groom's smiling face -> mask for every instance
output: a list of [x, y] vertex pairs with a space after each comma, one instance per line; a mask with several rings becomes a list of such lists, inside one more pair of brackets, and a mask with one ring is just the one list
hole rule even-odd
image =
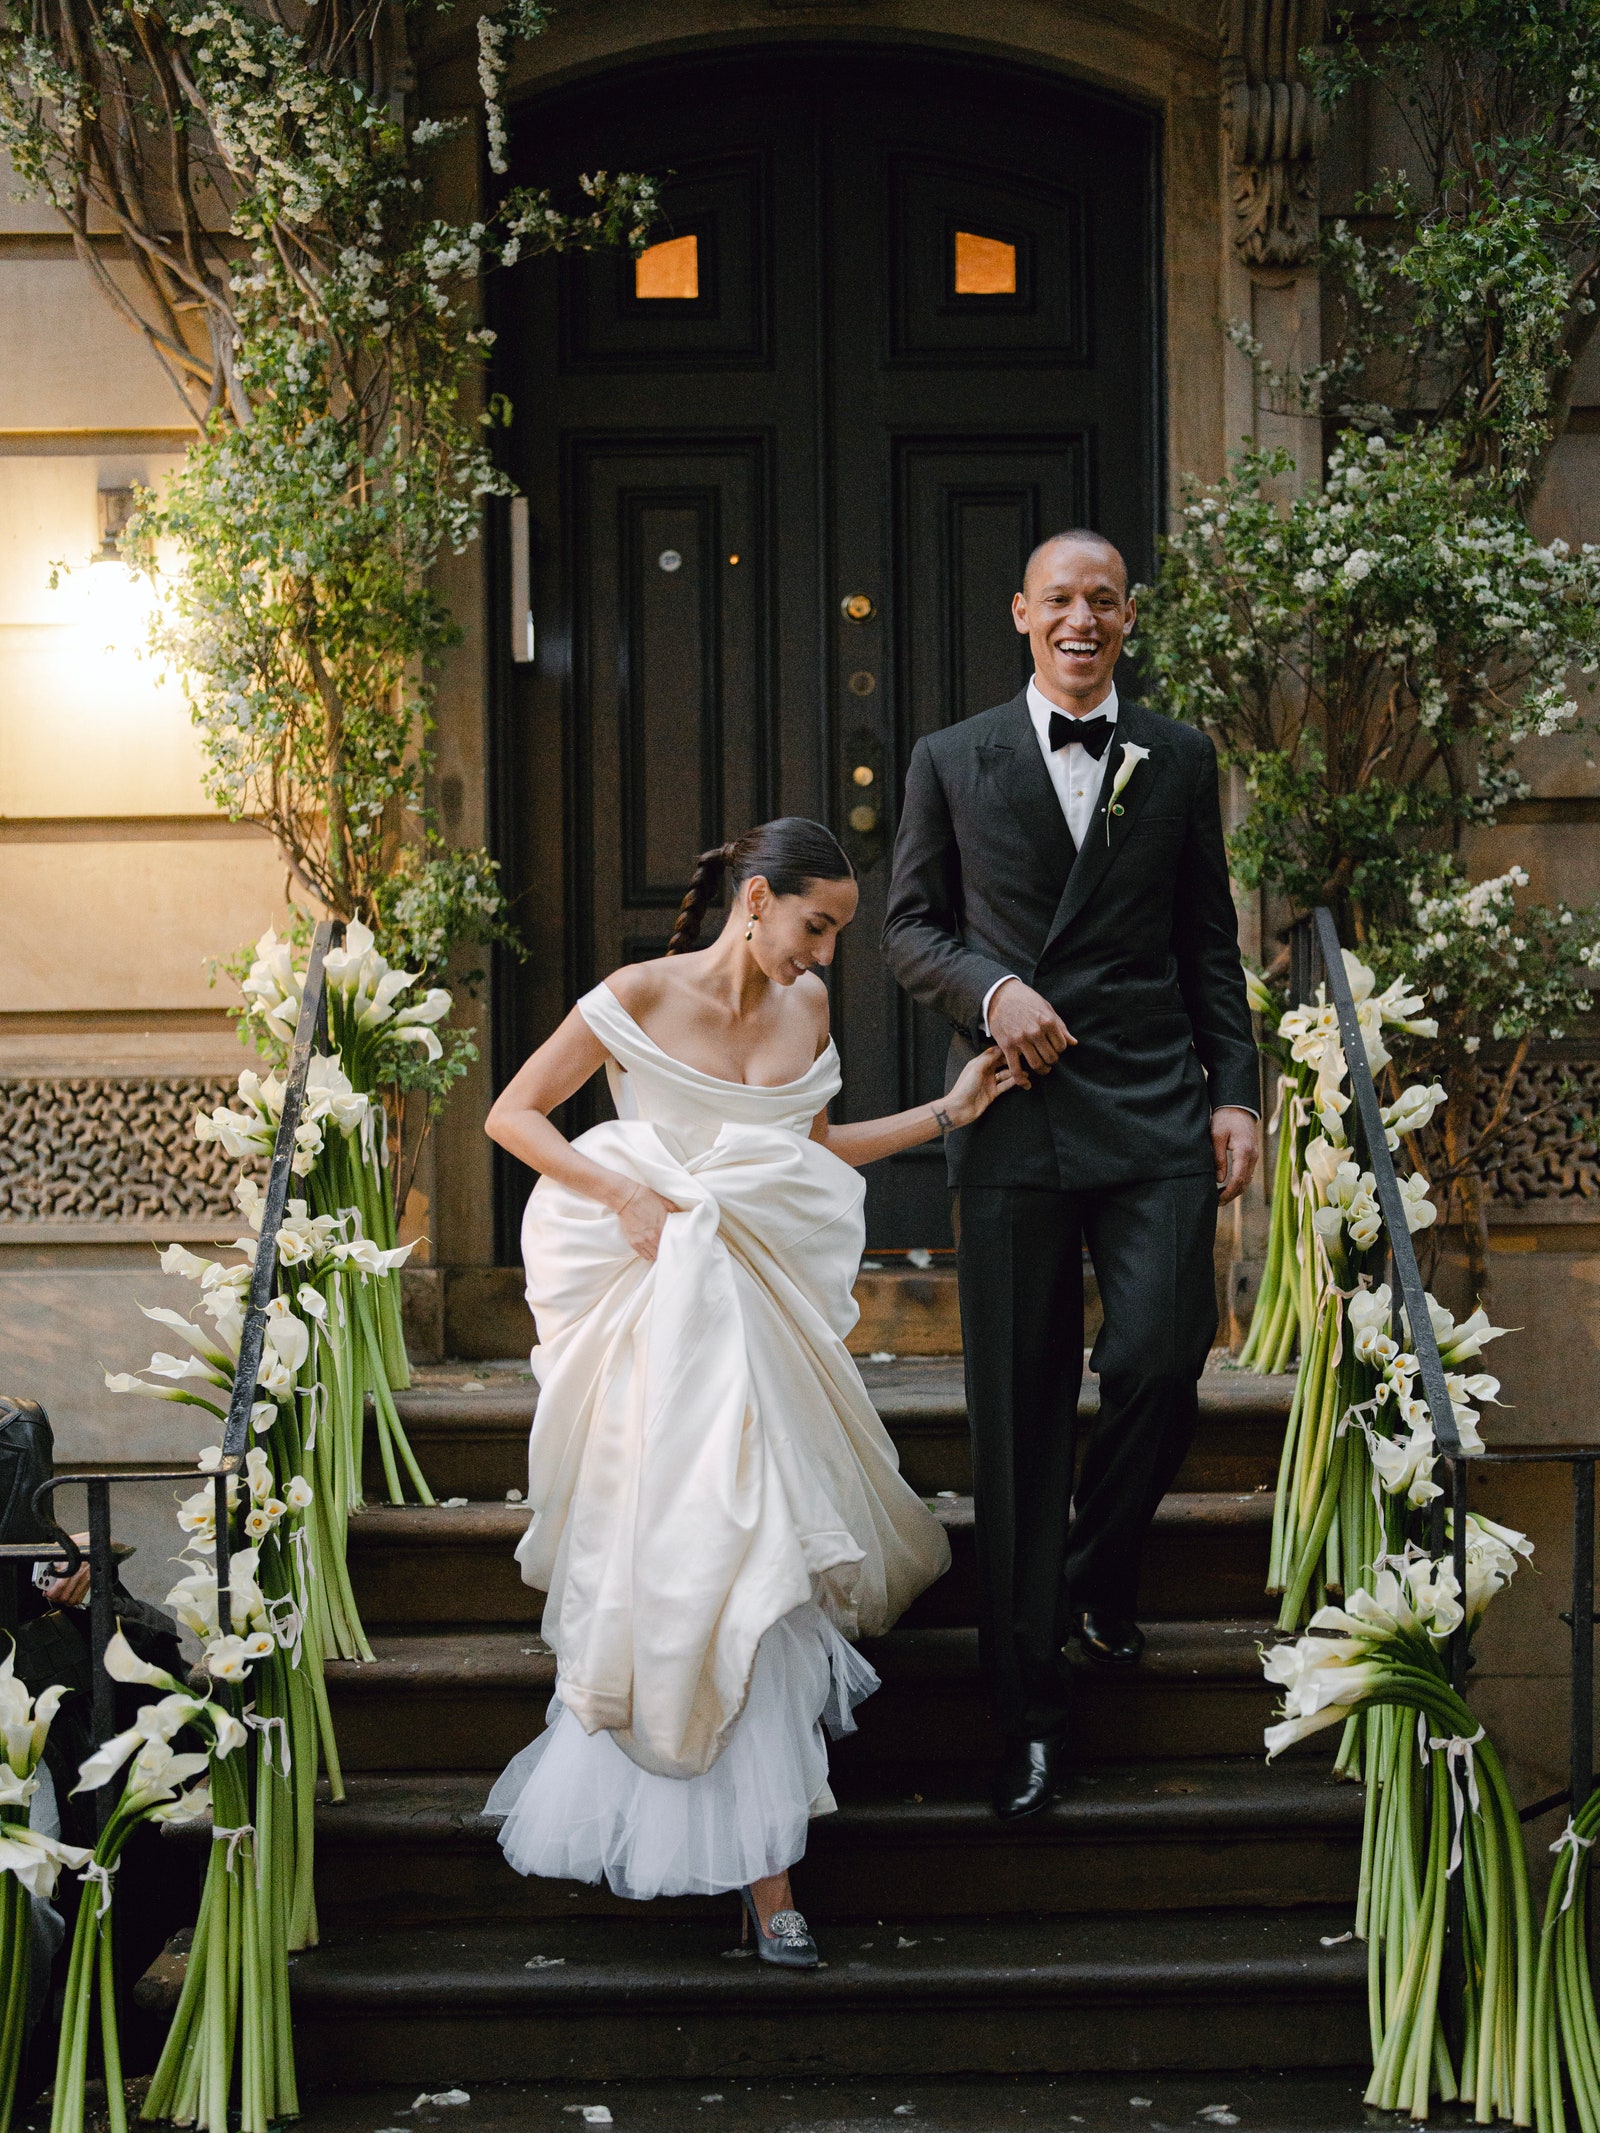
[[1018, 632], [1029, 636], [1038, 684], [1045, 695], [1064, 710], [1081, 715], [1094, 710], [1109, 694], [1115, 665], [1135, 618], [1135, 604], [1128, 594], [1126, 566], [1118, 550], [1107, 541], [1070, 536], [1045, 543], [1030, 558], [1022, 590], [1013, 599], [1013, 616]]

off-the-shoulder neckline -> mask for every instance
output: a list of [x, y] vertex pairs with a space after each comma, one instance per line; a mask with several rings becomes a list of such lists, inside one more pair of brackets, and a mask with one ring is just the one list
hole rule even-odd
[[751, 1083], [711, 1074], [667, 1051], [656, 1042], [623, 1004], [605, 980], [593, 989], [605, 993], [611, 1006], [626, 1019], [641, 1040], [662, 1058], [681, 1070], [721, 1087], [776, 1094], [799, 1089], [837, 1052], [832, 1037], [804, 1075], [778, 1085]]

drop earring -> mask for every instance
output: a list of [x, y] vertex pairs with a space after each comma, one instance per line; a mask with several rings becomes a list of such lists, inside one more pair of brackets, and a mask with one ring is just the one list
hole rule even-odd
[[756, 916], [752, 914], [747, 925], [744, 937], [747, 942], [752, 941], [754, 929], [756, 922]]

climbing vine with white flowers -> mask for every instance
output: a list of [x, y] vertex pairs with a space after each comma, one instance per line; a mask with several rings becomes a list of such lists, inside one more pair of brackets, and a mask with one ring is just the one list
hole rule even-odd
[[[437, 976], [454, 946], [504, 934], [504, 901], [491, 856], [446, 846], [430, 812], [431, 664], [458, 632], [431, 579], [436, 561], [477, 538], [483, 498], [509, 492], [491, 436], [513, 413], [501, 398], [474, 412], [475, 377], [494, 336], [476, 322], [479, 276], [539, 250], [639, 244], [654, 211], [654, 184], [625, 174], [574, 175], [571, 202], [515, 187], [485, 216], [455, 221], [429, 211], [430, 167], [442, 144], [471, 121], [418, 118], [408, 108], [410, 8], [339, 0], [109, 0], [0, 0], [0, 141], [21, 187], [56, 209], [86, 271], [159, 362], [202, 433], [161, 495], [146, 494], [121, 551], [160, 593], [153, 648], [178, 673], [202, 741], [209, 795], [232, 816], [260, 822], [277, 839], [294, 893], [305, 905], [369, 924], [394, 962]], [[538, 0], [507, 0], [477, 27], [491, 164], [505, 170], [501, 84], [514, 42], [543, 28]], [[444, 1088], [458, 1062], [416, 1062], [415, 1078]]]

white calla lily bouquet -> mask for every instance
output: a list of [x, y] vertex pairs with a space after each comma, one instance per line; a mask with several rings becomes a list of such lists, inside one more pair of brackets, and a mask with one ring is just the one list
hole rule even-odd
[[[53, 2094], [51, 2133], [80, 2133], [84, 2124], [91, 2027], [97, 2001], [110, 2133], [126, 2133], [113, 1963], [112, 1917], [116, 1874], [127, 1841], [141, 1824], [198, 1822], [215, 1811], [219, 1797], [237, 1796], [244, 1784], [240, 1753], [248, 1733], [227, 1707], [140, 1659], [119, 1629], [104, 1655], [107, 1670], [117, 1682], [160, 1690], [158, 1699], [139, 1708], [134, 1725], [106, 1742], [81, 1764], [77, 1791], [96, 1790], [127, 1768], [123, 1789], [93, 1849], [82, 1861], [84, 1887], [72, 1939]], [[174, 1746], [184, 1733], [198, 1744], [190, 1750]]]
[[[1248, 1368], [1284, 1370], [1298, 1347], [1301, 1359], [1280, 1459], [1269, 1569], [1269, 1591], [1282, 1596], [1278, 1628], [1293, 1631], [1329, 1593], [1352, 1595], [1368, 1581], [1370, 1564], [1404, 1546], [1407, 1513], [1438, 1494], [1431, 1477], [1437, 1448], [1414, 1354], [1384, 1275], [1388, 1251], [1373, 1173], [1357, 1163], [1348, 1132], [1352, 1093], [1335, 1010], [1321, 987], [1314, 1002], [1283, 1015], [1278, 1032], [1288, 1054], [1280, 1095], [1278, 1160], [1264, 1281], [1241, 1362]], [[1482, 1449], [1477, 1430], [1481, 1407], [1499, 1396], [1495, 1378], [1459, 1368], [1501, 1334], [1480, 1310], [1460, 1325], [1429, 1296], [1430, 1320], [1441, 1349], [1458, 1434], [1464, 1447]], [[1386, 1033], [1431, 1034], [1423, 999], [1401, 979], [1378, 991], [1372, 971], [1347, 949], [1343, 955], [1369, 1069], [1376, 1075], [1391, 1063]], [[1391, 1152], [1428, 1121], [1446, 1096], [1439, 1083], [1407, 1085], [1380, 1113]], [[1416, 1170], [1398, 1179], [1407, 1232], [1422, 1232], [1437, 1219], [1427, 1178]]]
[[[362, 1503], [367, 1401], [372, 1403], [378, 1460], [391, 1501], [435, 1499], [407, 1441], [393, 1395], [410, 1381], [401, 1325], [399, 1274], [413, 1247], [398, 1242], [383, 1088], [398, 1049], [435, 1061], [450, 996], [439, 988], [406, 1005], [415, 976], [388, 968], [367, 930], [354, 924], [327, 963], [330, 1055], [312, 1057], [290, 1167], [304, 1194], [289, 1201], [275, 1238], [274, 1282], [249, 1409], [253, 1441], [226, 1485], [227, 1575], [218, 1592], [218, 1446], [200, 1452], [201, 1484], [176, 1507], [184, 1545], [167, 1603], [200, 1646], [201, 1695], [146, 1672], [119, 1638], [106, 1662], [118, 1679], [151, 1679], [169, 1692], [84, 1766], [83, 1785], [100, 1786], [132, 1758], [128, 1783], [108, 1830], [189, 1811], [158, 1786], [193, 1774], [170, 1744], [178, 1727], [197, 1727], [207, 1741], [208, 1791], [184, 1795], [196, 1817], [209, 1805], [214, 1834], [198, 1925], [174, 2021], [142, 2113], [221, 2132], [259, 2133], [296, 2110], [287, 1954], [316, 1940], [312, 1847], [318, 1767], [338, 1800], [344, 1791], [323, 1669], [329, 1655], [369, 1659], [346, 1562], [349, 1514]], [[168, 1246], [161, 1268], [197, 1286], [194, 1314], [148, 1306], [146, 1316], [179, 1338], [180, 1352], [157, 1351], [143, 1371], [106, 1373], [110, 1390], [183, 1403], [224, 1424], [232, 1404], [266, 1198], [261, 1180], [283, 1118], [286, 1057], [301, 1011], [305, 977], [287, 944], [264, 935], [246, 982], [248, 1013], [279, 1058], [273, 1072], [241, 1074], [237, 1101], [198, 1118], [195, 1132], [245, 1165], [234, 1195], [247, 1227], [226, 1258]], [[79, 2095], [89, 2001], [110, 1949], [100, 1927], [85, 1926], [73, 2014], [57, 2096]], [[115, 2054], [114, 1999], [101, 1989], [102, 2049], [109, 2069]], [[88, 1861], [108, 1904], [115, 1856]], [[52, 2133], [77, 2133], [69, 2117]]]
[[[1266, 1678], [1284, 1690], [1283, 1717], [1265, 1735], [1269, 1759], [1319, 1730], [1360, 1720], [1367, 1734], [1365, 1813], [1356, 1933], [1367, 1941], [1373, 2073], [1365, 2101], [1426, 2119], [1432, 2097], [1472, 2104], [1480, 2124], [1499, 2115], [1531, 2125], [1536, 2082], [1548, 2057], [1538, 2019], [1535, 1942], [1521, 1823], [1494, 1745], [1450, 1682], [1444, 1647], [1463, 1623], [1470, 1632], [1532, 1548], [1523, 1536], [1476, 1515], [1468, 1515], [1464, 1595], [1448, 1558], [1435, 1561], [1413, 1545], [1372, 1565], [1370, 1588], [1353, 1592], [1345, 1606], [1318, 1609], [1305, 1635], [1264, 1652]], [[1440, 2007], [1450, 1882], [1464, 1877], [1464, 2034], [1459, 2060], [1451, 2058]]]
[[[324, 963], [328, 1033], [335, 1060], [313, 1062], [313, 1073], [329, 1074], [329, 1085], [309, 1084], [302, 1133], [331, 1114], [342, 1136], [311, 1195], [318, 1212], [351, 1205], [360, 1211], [364, 1235], [383, 1251], [397, 1243], [396, 1213], [404, 1207], [412, 1175], [428, 1129], [448, 1090], [478, 1055], [470, 1030], [440, 1031], [456, 1004], [448, 988], [423, 985], [423, 973], [390, 966], [368, 925], [350, 920], [341, 946], [330, 949]], [[234, 966], [243, 995], [242, 1026], [259, 1050], [281, 1067], [291, 1045], [304, 991], [306, 958], [299, 946], [268, 928], [246, 967]], [[403, 1384], [403, 1352], [397, 1324], [388, 1359]], [[260, 1085], [269, 1104], [276, 1077]], [[240, 1094], [254, 1103], [241, 1078]]]

